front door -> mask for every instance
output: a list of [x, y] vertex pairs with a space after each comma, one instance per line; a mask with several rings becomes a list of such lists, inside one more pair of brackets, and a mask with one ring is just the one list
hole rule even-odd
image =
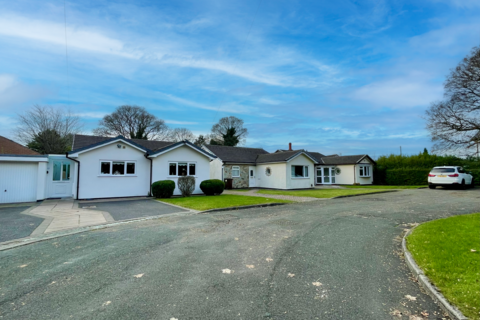
[[317, 167], [316, 171], [317, 171], [316, 183], [319, 184], [335, 184], [335, 167]]
[[256, 183], [255, 170], [257, 168], [253, 167], [249, 167], [249, 187], [251, 188], [256, 186]]
[[73, 181], [72, 166], [72, 162], [64, 157], [57, 156], [49, 158], [48, 171], [47, 177], [48, 191], [48, 198], [55, 198], [72, 197], [72, 187]]

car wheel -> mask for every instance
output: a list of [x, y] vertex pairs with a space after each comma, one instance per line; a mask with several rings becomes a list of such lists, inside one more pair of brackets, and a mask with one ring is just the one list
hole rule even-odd
[[434, 185], [429, 185], [430, 190], [431, 189], [435, 189], [437, 187]]
[[474, 179], [472, 178], [470, 186], [470, 188], [474, 188], [475, 187], [474, 183]]
[[463, 190], [467, 189], [466, 188], [465, 180], [462, 180], [461, 185], [461, 189]]

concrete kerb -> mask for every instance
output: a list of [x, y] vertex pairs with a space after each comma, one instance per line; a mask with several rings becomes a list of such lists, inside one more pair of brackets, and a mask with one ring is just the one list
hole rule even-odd
[[376, 194], [388, 193], [402, 191], [400, 190], [388, 190], [384, 191], [380, 191], [376, 192], [365, 193], [350, 195], [339, 196], [331, 198], [328, 199], [334, 199], [345, 198], [350, 197], [363, 196], [369, 195]]
[[438, 290], [430, 281], [428, 277], [424, 273], [416, 263], [413, 257], [407, 248], [406, 243], [406, 239], [416, 227], [414, 227], [408, 231], [405, 235], [402, 240], [402, 250], [404, 254], [406, 263], [409, 268], [414, 275], [418, 282], [426, 291], [428, 295], [430, 295], [451, 318], [457, 320], [468, 320], [468, 318], [463, 315], [462, 312], [448, 302], [448, 301]]
[[223, 208], [213, 209], [197, 212], [199, 214], [206, 214], [214, 212], [227, 211], [239, 210], [255, 208], [268, 207], [278, 206], [283, 205], [292, 204], [290, 203], [269, 203], [265, 204], [251, 205], [245, 206], [229, 207]]
[[35, 243], [53, 239], [76, 234], [113, 227], [124, 224], [127, 224], [135, 222], [146, 221], [160, 219], [167, 217], [178, 216], [186, 216], [196, 214], [196, 212], [190, 211], [185, 212], [181, 212], [161, 215], [139, 218], [129, 219], [116, 222], [112, 223], [103, 224], [92, 226], [83, 227], [57, 232], [53, 232], [47, 235], [40, 236], [36, 237], [28, 237], [9, 241], [0, 243], [0, 251], [3, 251]]

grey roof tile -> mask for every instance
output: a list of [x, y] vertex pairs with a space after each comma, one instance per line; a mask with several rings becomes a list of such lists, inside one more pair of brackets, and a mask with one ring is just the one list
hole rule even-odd
[[[115, 137], [105, 137], [99, 136], [83, 135], [78, 134], [74, 135], [72, 151], [76, 151], [76, 150], [85, 148], [89, 146], [94, 145], [111, 139]], [[174, 143], [175, 142], [163, 141], [157, 141], [138, 139], [126, 139], [127, 141], [131, 141], [149, 150], [155, 150], [163, 148]]]
[[266, 150], [259, 148], [253, 148], [237, 147], [214, 145], [206, 145], [205, 147], [224, 162], [237, 163], [255, 163], [257, 158], [259, 155], [268, 154]]

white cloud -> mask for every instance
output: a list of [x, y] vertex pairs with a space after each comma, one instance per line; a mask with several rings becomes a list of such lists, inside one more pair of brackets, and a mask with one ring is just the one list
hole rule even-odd
[[[64, 24], [57, 23], [46, 21], [29, 19], [18, 16], [2, 16], [0, 19], [0, 34], [7, 36], [25, 38], [65, 46], [65, 28]], [[78, 49], [101, 53], [105, 54], [116, 55], [128, 58], [138, 59], [142, 56], [140, 53], [128, 50], [123, 42], [106, 36], [95, 30], [87, 30], [83, 28], [67, 26], [67, 40], [68, 46]]]
[[370, 103], [378, 107], [385, 107], [394, 109], [401, 108], [409, 108], [419, 106], [426, 106], [433, 102], [442, 98], [443, 87], [441, 83], [436, 84], [426, 79], [412, 75], [406, 77], [374, 82], [364, 86], [353, 92], [352, 98]]
[[9, 74], [0, 74], [0, 110], [17, 110], [18, 106], [14, 108], [12, 106], [20, 104], [26, 102], [31, 102], [33, 103], [49, 94], [49, 90], [46, 89], [39, 86], [34, 86], [26, 84], [18, 80], [16, 76]]
[[81, 113], [75, 113], [75, 115], [81, 118], [97, 119], [101, 119], [102, 118], [109, 113], [105, 112], [83, 112]]
[[181, 121], [171, 120], [165, 120], [165, 123], [170, 124], [186, 125], [190, 125], [197, 124], [199, 123], [197, 122]]

